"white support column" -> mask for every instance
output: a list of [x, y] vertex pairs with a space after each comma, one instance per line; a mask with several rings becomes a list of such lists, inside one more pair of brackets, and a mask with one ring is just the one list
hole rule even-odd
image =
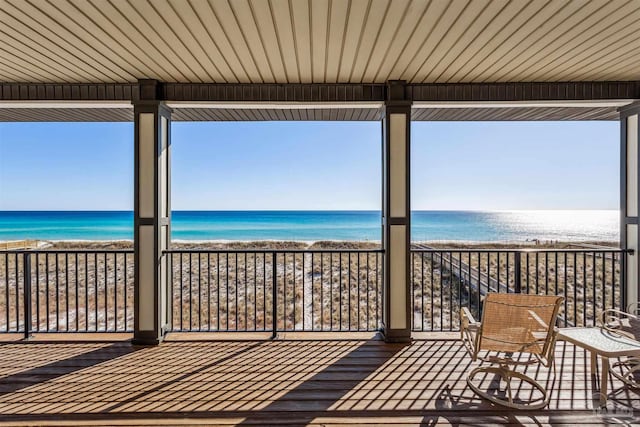
[[640, 238], [639, 215], [640, 176], [639, 172], [640, 158], [639, 144], [640, 136], [639, 120], [640, 116], [640, 103], [635, 103], [620, 109], [621, 119], [620, 125], [621, 133], [621, 145], [620, 150], [621, 160], [620, 169], [621, 179], [620, 183], [621, 221], [620, 239], [622, 248], [634, 250], [633, 254], [625, 254], [626, 268], [623, 272], [626, 286], [625, 305], [638, 301], [640, 281], [638, 276], [640, 263], [639, 264], [640, 255], [638, 254]]
[[171, 216], [170, 199], [170, 131], [171, 111], [161, 102], [155, 100], [157, 81], [140, 81], [140, 92], [144, 99], [134, 102], [135, 160], [134, 244], [135, 256], [135, 298], [134, 344], [151, 345], [160, 343], [169, 325], [169, 308], [167, 256], [162, 255], [169, 245]]
[[409, 342], [411, 337], [410, 298], [410, 149], [411, 101], [407, 99], [405, 81], [390, 81], [388, 85], [383, 121], [383, 247], [385, 251], [384, 276], [384, 295], [383, 332], [386, 342]]

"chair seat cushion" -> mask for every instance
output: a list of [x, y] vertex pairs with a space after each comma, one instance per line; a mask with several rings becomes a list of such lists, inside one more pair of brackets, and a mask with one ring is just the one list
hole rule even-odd
[[[485, 350], [503, 352], [525, 352], [535, 354], [541, 354], [543, 349], [540, 343], [540, 338], [535, 337], [538, 334], [533, 334], [530, 329], [523, 327], [510, 327], [488, 333], [483, 335], [483, 339], [481, 345], [481, 350]], [[543, 335], [542, 342], [546, 338]]]

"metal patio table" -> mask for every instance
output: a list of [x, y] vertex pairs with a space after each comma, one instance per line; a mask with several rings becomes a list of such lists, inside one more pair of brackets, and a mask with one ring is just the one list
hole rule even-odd
[[579, 327], [575, 328], [561, 328], [556, 339], [566, 341], [583, 348], [589, 351], [591, 355], [591, 373], [594, 378], [597, 374], [597, 356], [599, 355], [602, 359], [602, 365], [600, 385], [600, 402], [605, 403], [607, 399], [607, 392], [609, 368], [609, 359], [624, 356], [640, 356], [640, 342], [611, 332], [599, 327]]

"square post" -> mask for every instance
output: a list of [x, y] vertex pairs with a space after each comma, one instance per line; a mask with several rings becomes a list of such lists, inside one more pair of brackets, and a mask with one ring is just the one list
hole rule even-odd
[[640, 134], [639, 120], [640, 114], [640, 101], [620, 109], [620, 154], [621, 158], [620, 169], [620, 239], [622, 248], [634, 250], [633, 254], [624, 254], [625, 260], [625, 270], [621, 272], [625, 286], [622, 304], [626, 305], [637, 301], [640, 294], [640, 282], [638, 276], [640, 269], [639, 256], [640, 229], [639, 224], [640, 176], [639, 170], [640, 160], [640, 152], [639, 148]]
[[133, 343], [141, 345], [154, 345], [159, 344], [170, 327], [169, 322], [170, 297], [167, 292], [169, 275], [167, 257], [162, 252], [168, 248], [170, 237], [171, 210], [170, 205], [170, 133], [171, 111], [164, 103], [157, 100], [157, 82], [153, 80], [141, 80], [139, 84], [140, 90], [140, 99], [133, 102], [134, 106], [135, 156], [134, 191], [134, 231], [135, 291], [134, 298], [135, 310]]
[[405, 81], [389, 81], [387, 87], [387, 94], [382, 118], [383, 130], [383, 223], [384, 273], [383, 334], [386, 342], [409, 342], [411, 338], [410, 297], [410, 287], [411, 283], [410, 266], [410, 148], [411, 103]]

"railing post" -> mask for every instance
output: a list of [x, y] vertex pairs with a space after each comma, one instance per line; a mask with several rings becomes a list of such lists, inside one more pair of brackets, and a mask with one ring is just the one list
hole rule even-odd
[[521, 252], [517, 251], [515, 254], [515, 293], [521, 293]]
[[277, 315], [277, 262], [276, 264], [277, 258], [276, 252], [273, 252], [272, 255], [272, 332], [271, 339], [275, 339], [277, 336], [277, 324], [278, 320]]
[[24, 298], [24, 339], [29, 339], [31, 335], [32, 327], [32, 315], [31, 306], [32, 302], [31, 291], [31, 262], [30, 253], [26, 252], [23, 254], [23, 258]]

